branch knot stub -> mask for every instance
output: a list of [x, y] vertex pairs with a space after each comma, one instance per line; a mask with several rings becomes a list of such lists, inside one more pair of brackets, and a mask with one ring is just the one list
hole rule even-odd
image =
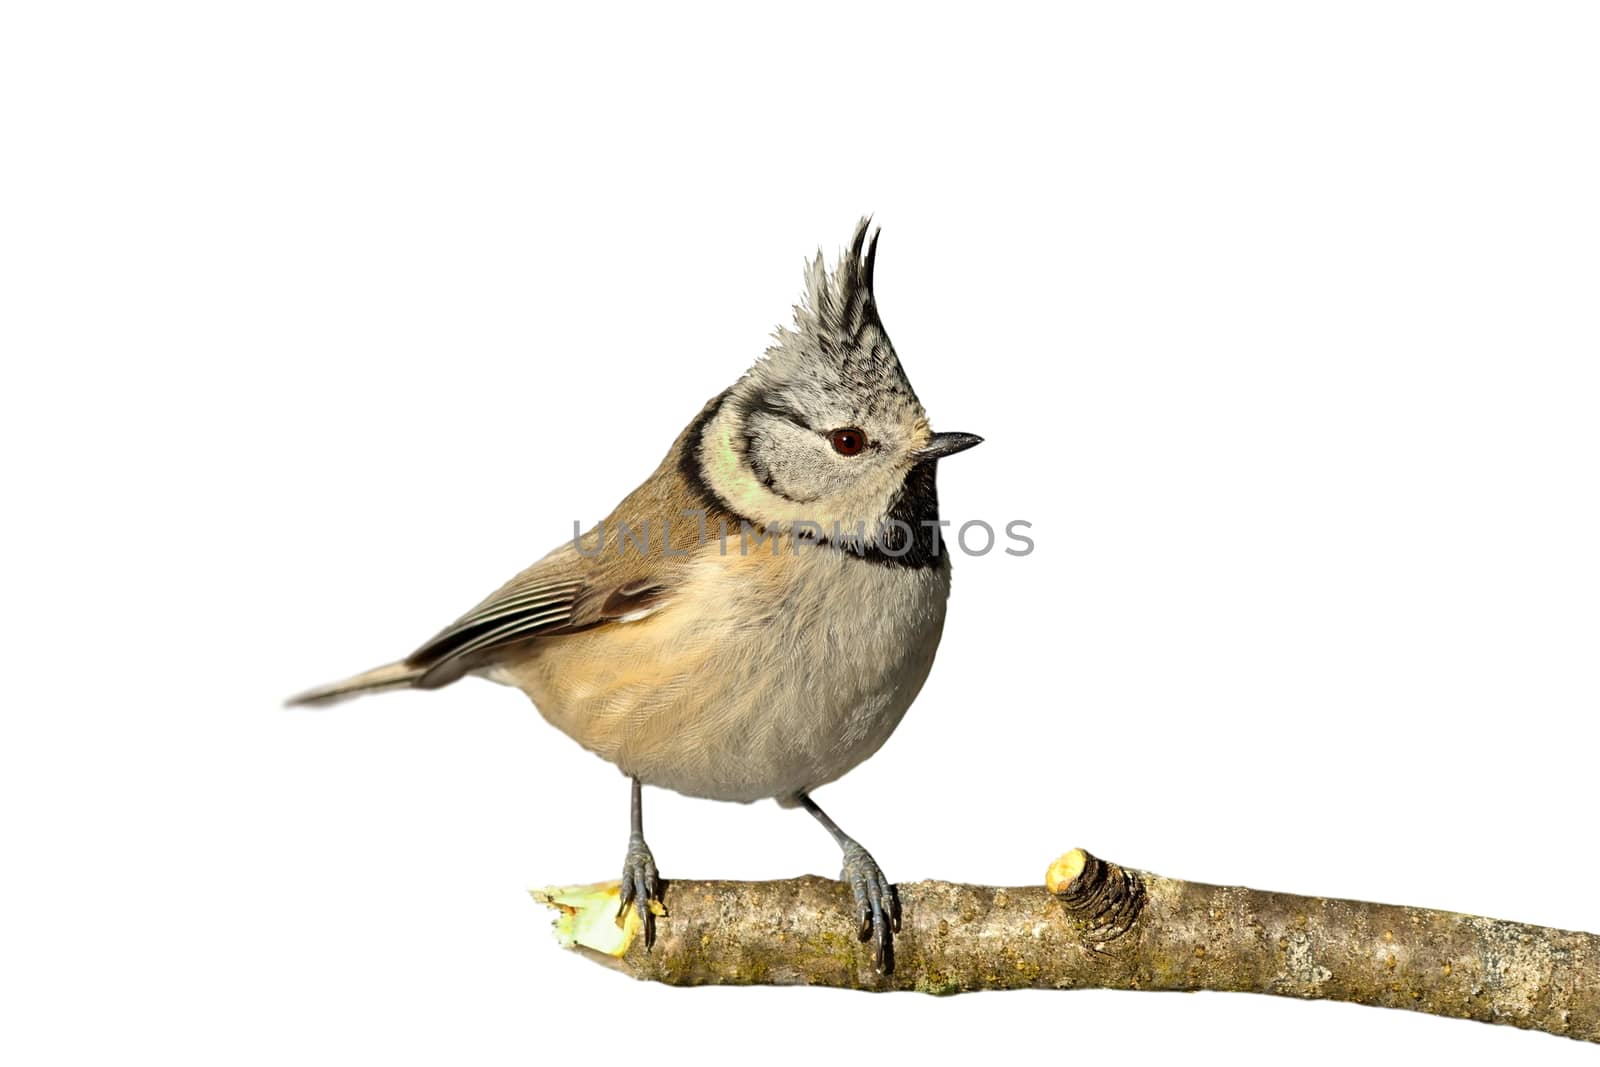
[[1130, 932], [1137, 922], [1146, 900], [1145, 887], [1141, 873], [1098, 858], [1080, 849], [1075, 849], [1056, 860], [1047, 872], [1046, 886], [1068, 913], [1081, 924], [1084, 938], [1098, 950]]

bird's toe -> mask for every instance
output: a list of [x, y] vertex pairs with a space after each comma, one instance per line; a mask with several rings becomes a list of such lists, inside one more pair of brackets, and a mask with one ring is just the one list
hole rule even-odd
[[617, 919], [620, 924], [631, 904], [639, 918], [647, 951], [653, 946], [656, 930], [655, 924], [656, 914], [666, 914], [661, 897], [661, 883], [652, 854], [642, 837], [636, 835], [630, 841], [620, 885], [620, 903]]
[[888, 974], [893, 972], [893, 935], [900, 930], [901, 920], [900, 904], [895, 890], [871, 855], [857, 844], [845, 850], [841, 879], [850, 887], [853, 894], [859, 941], [873, 941], [873, 959], [875, 968], [879, 973]]

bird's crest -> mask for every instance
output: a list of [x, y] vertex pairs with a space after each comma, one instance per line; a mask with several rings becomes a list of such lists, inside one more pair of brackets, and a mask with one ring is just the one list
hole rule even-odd
[[916, 404], [916, 399], [880, 320], [872, 284], [880, 231], [871, 232], [871, 217], [861, 218], [848, 246], [830, 272], [821, 249], [806, 265], [803, 301], [794, 308], [794, 326], [777, 328], [773, 343], [745, 379], [757, 391], [790, 388], [807, 381], [826, 388], [853, 388], [864, 395], [897, 396]]

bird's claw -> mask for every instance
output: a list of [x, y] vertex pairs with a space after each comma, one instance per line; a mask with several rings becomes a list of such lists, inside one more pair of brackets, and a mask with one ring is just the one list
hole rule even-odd
[[893, 935], [901, 929], [901, 911], [898, 895], [870, 854], [852, 841], [844, 850], [841, 878], [851, 889], [859, 924], [858, 937], [861, 942], [874, 941], [873, 965], [880, 974], [893, 973]]
[[645, 947], [648, 952], [655, 940], [655, 919], [657, 914], [667, 914], [661, 899], [661, 886], [652, 853], [641, 835], [633, 834], [630, 839], [620, 884], [620, 903], [616, 921], [621, 924], [630, 905], [637, 911], [643, 931]]

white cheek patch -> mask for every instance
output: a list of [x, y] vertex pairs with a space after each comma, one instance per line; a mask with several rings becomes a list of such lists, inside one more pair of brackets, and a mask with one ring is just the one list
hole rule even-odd
[[884, 522], [888, 500], [902, 474], [887, 466], [880, 477], [866, 478], [846, 492], [815, 502], [795, 502], [769, 490], [753, 473], [733, 441], [738, 422], [729, 410], [719, 414], [707, 429], [700, 445], [701, 470], [710, 488], [735, 513], [767, 527], [792, 528], [799, 524], [812, 524], [830, 537], [836, 524], [846, 535], [862, 527], [872, 536]]
[[701, 446], [702, 466], [707, 482], [734, 512], [762, 522], [773, 524], [814, 521], [813, 508], [787, 500], [768, 489], [757, 479], [733, 443], [733, 420], [729, 411], [719, 414], [708, 430]]

